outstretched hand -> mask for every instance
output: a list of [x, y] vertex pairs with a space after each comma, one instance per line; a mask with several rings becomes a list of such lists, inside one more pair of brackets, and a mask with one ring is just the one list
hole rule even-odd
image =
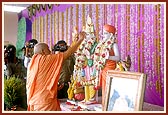
[[83, 40], [86, 36], [86, 32], [83, 31], [79, 33], [79, 40]]

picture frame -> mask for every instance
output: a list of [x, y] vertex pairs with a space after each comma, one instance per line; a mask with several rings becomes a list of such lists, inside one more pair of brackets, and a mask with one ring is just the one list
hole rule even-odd
[[146, 83], [146, 79], [147, 75], [143, 73], [135, 72], [125, 71], [109, 70], [107, 73], [106, 83], [105, 100], [103, 108], [102, 107], [103, 111], [142, 111], [144, 98], [145, 88]]

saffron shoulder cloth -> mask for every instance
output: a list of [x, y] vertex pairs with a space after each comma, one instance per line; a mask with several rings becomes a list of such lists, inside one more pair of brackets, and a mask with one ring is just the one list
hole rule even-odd
[[63, 53], [60, 53], [58, 54], [44, 55], [36, 54], [32, 57], [31, 61], [29, 64], [27, 74], [27, 82], [26, 86], [27, 90], [27, 104], [29, 105], [33, 105], [37, 104], [39, 105], [48, 104], [50, 103], [52, 105], [51, 103], [56, 101], [52, 101], [56, 99], [57, 91], [57, 84], [62, 66], [63, 58]]

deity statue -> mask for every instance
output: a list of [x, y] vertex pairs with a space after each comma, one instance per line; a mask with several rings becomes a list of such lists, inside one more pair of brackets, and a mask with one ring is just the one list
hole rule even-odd
[[130, 55], [128, 55], [125, 60], [121, 60], [117, 62], [117, 66], [115, 70], [124, 71], [129, 71], [131, 66], [131, 59]]
[[129, 71], [131, 66], [131, 59], [130, 55], [128, 55], [125, 60], [122, 61], [123, 66], [125, 69], [125, 71]]
[[75, 79], [72, 75], [71, 78], [71, 82], [69, 82], [69, 87], [67, 91], [68, 95], [68, 99], [71, 100], [75, 100], [73, 101], [78, 100], [83, 100], [85, 95], [84, 93], [84, 89], [80, 83], [79, 81], [78, 83], [77, 76]]
[[96, 78], [96, 83], [97, 87], [96, 88], [102, 87], [102, 106], [104, 106], [105, 93], [107, 92], [105, 91], [106, 85], [106, 79], [107, 75], [106, 75], [108, 70], [114, 70], [116, 68], [116, 64], [120, 59], [120, 55], [117, 42], [116, 41], [116, 28], [114, 26], [106, 24], [106, 25], [103, 26], [103, 38], [98, 44], [94, 53], [94, 67], [93, 76], [97, 77]]
[[[79, 84], [84, 87], [85, 96], [85, 100], [84, 98], [83, 102], [95, 102], [96, 98], [96, 92], [97, 92], [94, 88], [95, 82], [95, 77], [92, 77], [91, 74], [93, 70], [93, 55], [97, 44], [97, 40], [94, 34], [94, 26], [92, 21], [89, 15], [87, 18], [86, 25], [87, 26], [83, 26], [83, 30], [81, 30], [86, 32], [86, 37], [81, 44], [77, 50], [75, 54], [76, 61], [75, 61], [73, 77], [76, 78], [76, 83], [77, 81], [79, 86]], [[76, 40], [78, 37], [77, 31], [78, 31], [76, 27], [75, 26], [73, 34], [72, 35], [74, 39], [73, 41], [75, 42], [75, 38]]]

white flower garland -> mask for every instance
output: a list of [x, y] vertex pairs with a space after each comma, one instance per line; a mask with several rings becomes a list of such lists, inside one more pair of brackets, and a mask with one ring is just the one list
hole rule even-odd
[[113, 42], [113, 39], [111, 38], [110, 38], [106, 39], [106, 40], [99, 43], [96, 48], [94, 55], [94, 63], [95, 69], [99, 71], [104, 68], [104, 67], [106, 63], [106, 58], [105, 58], [107, 54], [108, 54], [110, 49], [111, 49], [111, 46]]
[[75, 56], [76, 57], [75, 66], [79, 68], [85, 68], [83, 67], [87, 64], [85, 63], [86, 61], [86, 50], [89, 51], [90, 51], [95, 42], [96, 38], [95, 40], [95, 37], [91, 37], [93, 38], [88, 39], [90, 40], [86, 39], [84, 40], [79, 47], [80, 48], [76, 51]]

